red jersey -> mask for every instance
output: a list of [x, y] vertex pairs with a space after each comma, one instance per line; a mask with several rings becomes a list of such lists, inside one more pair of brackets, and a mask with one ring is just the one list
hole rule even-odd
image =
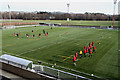
[[89, 43], [89, 47], [91, 44], [92, 43]]
[[15, 35], [16, 37], [16, 32]]
[[86, 52], [88, 52], [88, 48], [87, 47]]
[[21, 33], [18, 34], [21, 35]]
[[90, 50], [90, 47], [87, 48]]
[[94, 42], [92, 42], [92, 47], [94, 44]]
[[85, 55], [86, 54], [86, 50], [84, 50]]
[[35, 37], [35, 35], [32, 36]]
[[77, 57], [77, 53], [75, 53], [75, 57]]
[[76, 61], [76, 57], [74, 55], [73, 60], [74, 61]]
[[38, 35], [41, 36], [41, 34]]
[[85, 45], [84, 49], [88, 48], [86, 47]]
[[92, 48], [92, 45], [90, 45], [90, 48]]
[[34, 33], [33, 29], [32, 32], [33, 33]]
[[90, 54], [92, 54], [92, 50], [90, 48]]
[[94, 45], [93, 50], [95, 50], [95, 46]]
[[48, 33], [47, 31], [47, 35], [48, 37]]

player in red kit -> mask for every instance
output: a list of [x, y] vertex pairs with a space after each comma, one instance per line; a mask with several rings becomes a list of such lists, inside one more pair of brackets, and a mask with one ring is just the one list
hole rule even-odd
[[43, 35], [46, 36], [46, 33]]
[[89, 51], [90, 50], [90, 46], [88, 46]]
[[19, 32], [19, 35], [21, 35], [21, 32]]
[[91, 43], [91, 41], [89, 44], [90, 47]]
[[75, 67], [76, 65], [75, 60], [76, 62], [76, 58], [77, 57], [73, 56], [73, 62]]
[[34, 33], [33, 29], [32, 32], [33, 33]]
[[28, 34], [26, 34], [26, 37], [28, 37]]
[[39, 39], [41, 35], [39, 32]]
[[48, 37], [48, 33], [47, 31], [47, 35]]
[[92, 45], [90, 45], [90, 48], [92, 48]]
[[30, 35], [28, 33], [28, 38], [30, 38]]
[[15, 36], [17, 36], [16, 33], [15, 31]]
[[84, 57], [86, 57], [86, 50], [84, 50]]
[[93, 46], [93, 52], [95, 52], [96, 54], [95, 47], [96, 46]]
[[89, 56], [89, 57], [92, 56], [92, 49], [90, 49]]
[[77, 62], [77, 56], [78, 56], [77, 52], [75, 54], [76, 60]]
[[35, 35], [33, 33], [33, 38], [35, 38]]
[[85, 45], [84, 49], [88, 48], [86, 47]]
[[86, 52], [87, 54], [89, 51], [87, 47]]
[[92, 42], [92, 47], [94, 44], [94, 42]]

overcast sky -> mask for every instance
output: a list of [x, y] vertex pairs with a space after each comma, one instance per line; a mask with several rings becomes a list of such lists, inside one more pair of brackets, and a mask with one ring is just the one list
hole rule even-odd
[[[69, 3], [70, 5], [70, 12], [75, 13], [86, 13], [84, 12], [98, 13], [113, 14], [113, 0], [0, 0], [0, 11], [8, 11], [8, 3], [10, 6], [11, 11], [31, 11], [29, 12], [34, 11], [46, 11], [55, 12], [53, 11], [67, 12], [67, 5], [65, 4]], [[118, 12], [118, 3], [116, 6], [116, 15]], [[117, 0], [119, 1], [120, 1], [120, 0]]]

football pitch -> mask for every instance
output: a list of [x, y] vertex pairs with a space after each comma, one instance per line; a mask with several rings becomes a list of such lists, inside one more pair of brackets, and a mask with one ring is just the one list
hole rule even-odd
[[[97, 29], [87, 28], [83, 28], [63, 27], [53, 27], [53, 29], [50, 28], [52, 27], [42, 26], [39, 26], [35, 27], [30, 27], [11, 29], [3, 30], [2, 33], [2, 46], [3, 54], [6, 54], [17, 55], [24, 58], [24, 57], [32, 59], [35, 64], [37, 60], [38, 61], [42, 61], [44, 62], [53, 64], [56, 63], [56, 65], [61, 66], [72, 69], [82, 72], [88, 73], [89, 74], [93, 74], [99, 76], [103, 78], [114, 79], [118, 79], [119, 76], [118, 71], [119, 66], [118, 65], [118, 30]], [[78, 55], [78, 61], [76, 61], [77, 66], [73, 66], [73, 57], [75, 54], [76, 51], [78, 54], [81, 49], [83, 52], [85, 44], [88, 48], [88, 44], [91, 42], [92, 42], [96, 43], [94, 44], [96, 48], [96, 54], [94, 53], [93, 52], [92, 57], [88, 57], [88, 55], [85, 57], [79, 58], [79, 53]], [[44, 27], [45, 31], [49, 33], [49, 35], [48, 36], [44, 36], [43, 33], [43, 29]], [[15, 37], [14, 34], [15, 32], [19, 34], [19, 32], [21, 32], [21, 36], [18, 37], [20, 38]], [[30, 34], [30, 38], [28, 38], [27, 39], [26, 34]], [[38, 36], [40, 32], [42, 34], [40, 38], [39, 39], [39, 36]], [[33, 38], [33, 34], [35, 35], [35, 38]], [[34, 33], [31, 31], [34, 30]]]
[[[111, 26], [112, 25], [112, 21], [92, 21], [78, 20], [71, 20], [73, 21], [69, 21], [69, 25], [82, 26]], [[32, 22], [45, 23], [55, 23], [53, 24], [57, 23], [55, 24], [67, 25], [67, 21], [65, 20], [12, 20], [11, 23], [18, 22]], [[115, 21], [114, 27], [120, 27], [118, 25], [119, 21]], [[4, 20], [6, 21], [0, 21], [0, 23], [7, 23], [5, 22], [10, 23], [10, 21], [8, 20]]]

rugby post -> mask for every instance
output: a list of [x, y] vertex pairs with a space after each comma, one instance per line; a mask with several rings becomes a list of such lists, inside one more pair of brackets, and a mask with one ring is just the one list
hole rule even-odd
[[67, 25], [69, 25], [69, 8], [70, 4], [67, 4]]
[[118, 0], [114, 0], [114, 4], [113, 15], [113, 20], [112, 27], [114, 27], [115, 15], [115, 9], [117, 1]]

